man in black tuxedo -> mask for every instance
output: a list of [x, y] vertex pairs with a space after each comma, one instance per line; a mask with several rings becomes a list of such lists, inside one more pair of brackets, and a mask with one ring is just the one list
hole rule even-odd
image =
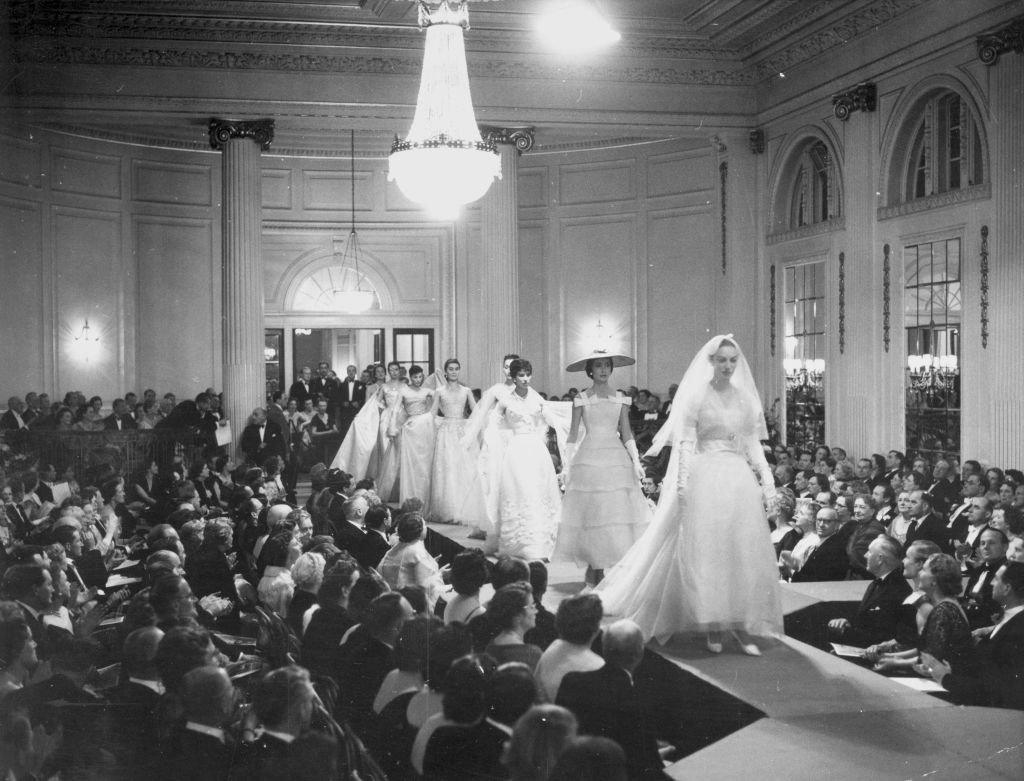
[[290, 387], [288, 394], [288, 398], [296, 400], [298, 408], [300, 410], [304, 408], [306, 400], [312, 398], [314, 393], [312, 385], [312, 372], [310, 366], [303, 366], [297, 379]]
[[901, 451], [889, 450], [886, 456], [886, 471], [884, 475], [884, 480], [890, 484], [893, 477], [901, 473], [905, 466], [906, 462], [906, 457]]
[[906, 533], [905, 548], [918, 539], [926, 539], [936, 543], [945, 554], [951, 552], [945, 521], [933, 512], [934, 500], [928, 493], [922, 490], [912, 490], [909, 497], [910, 505], [908, 516], [911, 521]]
[[231, 771], [236, 748], [234, 742], [224, 729], [231, 719], [234, 711], [236, 694], [231, 680], [222, 668], [214, 666], [202, 666], [190, 670], [183, 679], [184, 722], [171, 737], [170, 746], [165, 747], [168, 773], [165, 778], [192, 778], [204, 781], [223, 781]]
[[114, 399], [112, 415], [107, 416], [104, 420], [104, 428], [107, 430], [114, 430], [121, 431], [137, 429], [137, 423], [129, 413], [128, 407], [126, 401], [122, 398]]
[[843, 618], [831, 620], [828, 625], [830, 638], [838, 642], [864, 647], [886, 641], [896, 636], [900, 615], [900, 608], [912, 588], [903, 576], [902, 557], [902, 548], [897, 540], [887, 535], [878, 535], [868, 546], [866, 557], [866, 568], [874, 577], [865, 592], [853, 621]]
[[317, 371], [311, 382], [311, 389], [314, 397], [318, 396], [328, 401], [329, 406], [338, 386], [338, 381], [328, 362], [322, 361], [318, 365]]
[[289, 435], [289, 423], [282, 405], [283, 399], [283, 393], [279, 390], [272, 393], [271, 402], [267, 408], [267, 419], [277, 425], [285, 435], [283, 443], [284, 451], [283, 457], [285, 465], [281, 475], [287, 500], [292, 504], [296, 504], [296, 490], [298, 475], [298, 464], [293, 451], [293, 444]]
[[341, 437], [343, 439], [356, 414], [365, 402], [366, 385], [357, 378], [357, 366], [349, 365], [346, 370], [346, 378], [340, 382], [335, 399], [333, 401], [335, 419]]
[[[297, 763], [292, 749], [296, 739], [309, 729], [313, 713], [319, 702], [306, 669], [293, 665], [272, 669], [257, 683], [253, 695], [253, 711], [264, 729], [259, 738], [240, 749], [240, 771], [237, 778], [272, 779], [291, 777], [290, 769]], [[249, 736], [243, 731], [243, 739]]]
[[955, 555], [961, 561], [964, 572], [969, 572], [978, 567], [981, 563], [978, 552], [983, 534], [989, 527], [993, 512], [992, 502], [986, 495], [972, 497], [969, 501], [967, 511], [960, 514], [957, 520], [951, 529], [950, 543], [954, 547]]
[[162, 758], [153, 749], [157, 744], [157, 708], [164, 690], [155, 662], [156, 652], [165, 632], [154, 626], [147, 626], [131, 632], [125, 640], [122, 652], [122, 682], [109, 694], [112, 750], [124, 766], [136, 769], [140, 778], [157, 773], [162, 766]]
[[1024, 711], [1024, 562], [1007, 562], [997, 571], [993, 583], [993, 597], [1002, 608], [1002, 617], [987, 634], [982, 633], [977, 649], [979, 661], [973, 674], [951, 670], [950, 666], [926, 652], [922, 652], [922, 667], [953, 696], [954, 701], [960, 704], [1011, 708]]
[[364, 516], [364, 524], [365, 536], [363, 540], [363, 549], [365, 561], [372, 562], [370, 566], [375, 568], [391, 546], [389, 536], [389, 527], [391, 520], [390, 512], [386, 505], [382, 504], [369, 509]]
[[804, 564], [791, 578], [792, 582], [836, 581], [845, 579], [850, 565], [846, 549], [847, 537], [840, 532], [840, 521], [837, 513], [833, 508], [824, 507], [816, 515], [815, 530], [820, 540], [818, 545], [807, 558]]
[[365, 548], [365, 539], [366, 535], [363, 529], [364, 518], [369, 508], [366, 498], [362, 496], [355, 496], [340, 504], [332, 501], [328, 509], [328, 517], [333, 534], [335, 543], [338, 548], [346, 551], [364, 567], [375, 566], [377, 562], [370, 563]]
[[964, 609], [973, 630], [991, 624], [993, 615], [999, 611], [999, 605], [993, 597], [993, 587], [995, 576], [1002, 565], [1006, 563], [1006, 554], [1008, 547], [1008, 539], [1000, 529], [988, 528], [980, 536], [978, 551], [981, 563], [971, 573], [964, 587], [963, 596]]
[[624, 619], [611, 624], [604, 632], [602, 651], [605, 663], [600, 669], [586, 672], [569, 672], [563, 678], [558, 690], [556, 704], [568, 708], [577, 717], [580, 732], [612, 739], [621, 746], [626, 755], [630, 779], [667, 779], [658, 751], [654, 726], [649, 723], [650, 708], [641, 700], [635, 684], [634, 675], [643, 657], [643, 638], [639, 628], [632, 620]]
[[0, 430], [11, 431], [26, 430], [30, 421], [25, 419], [25, 404], [18, 396], [13, 396], [8, 399], [7, 405], [7, 409], [0, 418]]
[[969, 474], [962, 483], [960, 502], [952, 504], [947, 520], [948, 537], [952, 541], [963, 542], [970, 528], [970, 517], [973, 504], [972, 500], [977, 497], [984, 497], [988, 489], [988, 481], [983, 475]]
[[245, 456], [247, 462], [261, 465], [270, 457], [276, 455], [284, 458], [285, 454], [284, 434], [278, 426], [267, 419], [266, 409], [256, 407], [251, 416], [252, 423], [246, 426], [242, 433], [239, 446]]
[[944, 459], [939, 459], [935, 464], [932, 471], [933, 482], [927, 491], [933, 498], [936, 511], [944, 515], [956, 504], [961, 494], [962, 486], [950, 463]]

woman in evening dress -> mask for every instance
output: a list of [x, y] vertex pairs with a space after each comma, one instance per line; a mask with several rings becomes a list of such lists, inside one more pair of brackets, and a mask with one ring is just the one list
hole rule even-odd
[[478, 524], [485, 515], [483, 498], [476, 472], [477, 449], [464, 447], [462, 441], [467, 429], [467, 411], [471, 412], [477, 404], [471, 390], [457, 381], [461, 367], [457, 359], [451, 358], [444, 363], [445, 383], [435, 392], [433, 412], [437, 417], [436, 437], [434, 449], [430, 509], [443, 522]]

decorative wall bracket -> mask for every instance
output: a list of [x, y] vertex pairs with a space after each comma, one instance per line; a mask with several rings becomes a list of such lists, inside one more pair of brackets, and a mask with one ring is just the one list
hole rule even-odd
[[891, 250], [890, 246], [887, 242], [883, 247], [883, 283], [882, 287], [883, 295], [882, 307], [883, 321], [883, 343], [885, 352], [889, 353], [891, 340], [890, 323], [891, 314], [890, 305], [891, 275], [891, 261], [890, 256]]
[[1017, 18], [1006, 26], [997, 31], [976, 37], [978, 59], [986, 66], [991, 66], [996, 63], [1000, 55], [1010, 51], [1020, 53], [1024, 52], [1024, 16]]
[[981, 339], [983, 348], [987, 348], [989, 333], [989, 318], [988, 314], [989, 304], [989, 261], [988, 238], [989, 230], [987, 225], [982, 225], [981, 230], [980, 273], [980, 297]]
[[272, 143], [274, 135], [274, 119], [266, 119], [247, 121], [224, 120], [212, 118], [209, 123], [209, 134], [211, 147], [216, 150], [221, 150], [229, 140], [237, 138], [251, 138], [259, 144], [262, 151], [267, 151]]
[[722, 161], [719, 166], [721, 193], [721, 260], [722, 274], [726, 275], [727, 257], [727, 246], [726, 242], [727, 228], [727, 181], [728, 165], [727, 161]]
[[757, 128], [749, 132], [749, 145], [750, 149], [753, 154], [762, 154], [765, 150], [765, 131], [761, 128]]
[[875, 111], [877, 102], [877, 92], [875, 83], [864, 82], [857, 85], [851, 90], [834, 95], [832, 99], [834, 113], [835, 117], [841, 121], [847, 121], [853, 111], [860, 111], [871, 112]]
[[770, 339], [770, 353], [773, 358], [776, 353], [776, 267], [773, 263], [770, 267], [769, 311]]
[[509, 144], [515, 147], [517, 154], [530, 151], [534, 147], [535, 137], [535, 126], [502, 127], [483, 125], [479, 128], [484, 141], [494, 144]]
[[838, 328], [839, 348], [840, 354], [845, 353], [845, 252], [840, 252], [838, 258]]

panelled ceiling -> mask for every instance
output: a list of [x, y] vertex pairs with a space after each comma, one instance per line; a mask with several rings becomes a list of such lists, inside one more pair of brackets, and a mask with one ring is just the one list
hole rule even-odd
[[[359, 147], [372, 154], [384, 153], [392, 137], [408, 130], [418, 85], [423, 39], [416, 25], [416, 4], [407, 0], [159, 0], [7, 0], [4, 41], [3, 108], [33, 122], [82, 132], [180, 146], [203, 146], [209, 117], [275, 118], [277, 150], [333, 154], [347, 147], [347, 128], [356, 127]], [[538, 150], [673, 137], [704, 139], [716, 131], [751, 127], [759, 97], [782, 72], [812, 68], [823, 58], [928, 0], [594, 0], [622, 34], [620, 43], [585, 58], [571, 59], [543, 49], [534, 30], [540, 9], [557, 0], [472, 0], [466, 46], [474, 101], [481, 124], [536, 125]]]

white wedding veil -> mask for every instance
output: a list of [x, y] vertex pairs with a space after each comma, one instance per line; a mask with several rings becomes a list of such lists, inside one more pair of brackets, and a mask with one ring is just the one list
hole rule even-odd
[[741, 393], [748, 397], [757, 415], [755, 430], [758, 440], [766, 440], [768, 436], [763, 410], [758, 391], [748, 364], [742, 351], [732, 334], [720, 334], [713, 337], [701, 347], [691, 362], [679, 383], [668, 419], [655, 436], [651, 447], [645, 455], [656, 456], [666, 445], [671, 446], [682, 440], [695, 439], [695, 432], [685, 430], [688, 420], [692, 421], [714, 375], [711, 358], [725, 340], [738, 350], [738, 359], [736, 369], [732, 376], [731, 382]]

